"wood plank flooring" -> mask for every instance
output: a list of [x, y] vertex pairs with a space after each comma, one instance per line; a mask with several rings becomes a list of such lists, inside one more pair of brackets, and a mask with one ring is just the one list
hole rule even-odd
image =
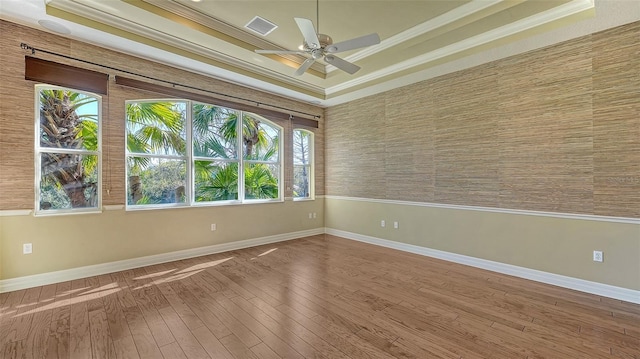
[[16, 358], [266, 358], [631, 358], [640, 359], [640, 305], [600, 297], [327, 235], [320, 235], [301, 239], [163, 264], [7, 293], [0, 294], [0, 358]]

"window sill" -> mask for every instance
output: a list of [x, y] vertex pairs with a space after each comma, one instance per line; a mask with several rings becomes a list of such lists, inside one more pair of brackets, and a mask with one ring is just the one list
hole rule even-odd
[[315, 199], [314, 197], [311, 197], [307, 198], [293, 198], [292, 200], [295, 202], [300, 202], [315, 201]]
[[80, 210], [58, 210], [36, 211], [34, 209], [33, 216], [36, 217], [46, 217], [59, 216], [72, 215], [95, 214], [99, 214], [103, 212], [100, 208], [93, 208], [92, 209]]
[[266, 200], [248, 200], [243, 202], [234, 200], [230, 201], [209, 202], [199, 203], [195, 203], [191, 205], [185, 204], [163, 205], [134, 206], [125, 206], [125, 210], [134, 212], [135, 211], [160, 210], [169, 209], [196, 208], [214, 207], [233, 206], [246, 205], [259, 204], [278, 203], [282, 203], [285, 201], [282, 199], [268, 199]]

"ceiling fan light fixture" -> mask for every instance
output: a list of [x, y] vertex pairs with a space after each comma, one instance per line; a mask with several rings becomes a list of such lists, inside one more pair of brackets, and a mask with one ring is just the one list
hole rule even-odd
[[246, 28], [263, 36], [266, 36], [277, 28], [279, 26], [272, 22], [259, 16], [256, 16], [244, 26]]

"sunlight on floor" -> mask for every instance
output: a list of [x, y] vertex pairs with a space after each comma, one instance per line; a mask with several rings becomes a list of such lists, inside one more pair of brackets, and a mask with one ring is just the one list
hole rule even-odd
[[[14, 318], [39, 312], [76, 304], [97, 299], [129, 289], [133, 291], [184, 279], [199, 273], [207, 269], [218, 265], [234, 258], [234, 257], [226, 258], [193, 265], [183, 269], [174, 269], [162, 271], [132, 278], [133, 281], [141, 281], [140, 285], [133, 287], [115, 282], [109, 283], [96, 288], [86, 287], [70, 290], [57, 294], [51, 298], [42, 299], [38, 302], [18, 305], [15, 310], [8, 312], [3, 311], [2, 316]], [[55, 299], [73, 295], [77, 295], [72, 298], [57, 300]], [[263, 253], [266, 254], [271, 251]]]
[[[260, 257], [271, 253], [278, 249], [279, 248], [273, 248], [271, 249], [266, 251], [258, 255], [258, 257]], [[257, 259], [257, 257], [253, 257], [253, 258], [250, 259], [253, 260]]]
[[[39, 312], [62, 307], [101, 298], [118, 292], [122, 290], [115, 282], [92, 290], [88, 292], [81, 294], [77, 297], [58, 301], [29, 310], [15, 315], [11, 318], [15, 318]], [[37, 306], [38, 302], [33, 305]]]

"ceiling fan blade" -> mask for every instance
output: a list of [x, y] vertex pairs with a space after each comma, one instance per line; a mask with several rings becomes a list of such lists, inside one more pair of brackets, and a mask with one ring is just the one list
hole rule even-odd
[[368, 35], [340, 42], [335, 44], [329, 45], [324, 50], [329, 53], [336, 53], [355, 49], [369, 46], [378, 44], [380, 43], [380, 39], [377, 33], [373, 33]]
[[266, 50], [256, 49], [255, 52], [261, 54], [304, 54], [306, 53], [301, 51], [287, 50]]
[[302, 34], [307, 45], [312, 48], [320, 48], [320, 42], [317, 36], [316, 31], [311, 20], [303, 18], [294, 18]]
[[306, 71], [315, 61], [316, 60], [312, 58], [308, 58], [310, 59], [305, 60], [302, 64], [296, 71], [294, 74], [294, 75], [299, 76], [306, 72]]
[[324, 59], [326, 62], [350, 74], [353, 74], [357, 72], [360, 68], [360, 67], [352, 63], [340, 58], [333, 55], [326, 55]]

